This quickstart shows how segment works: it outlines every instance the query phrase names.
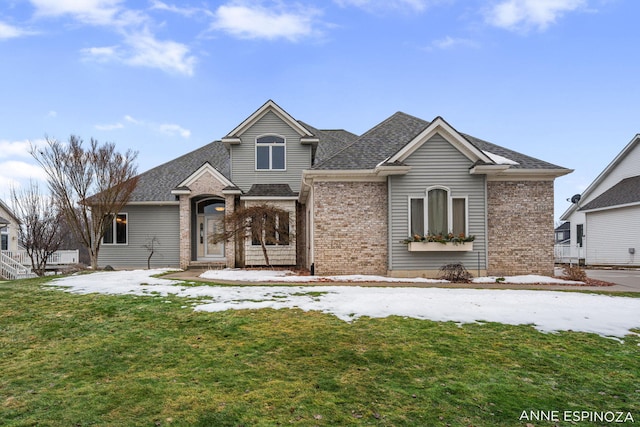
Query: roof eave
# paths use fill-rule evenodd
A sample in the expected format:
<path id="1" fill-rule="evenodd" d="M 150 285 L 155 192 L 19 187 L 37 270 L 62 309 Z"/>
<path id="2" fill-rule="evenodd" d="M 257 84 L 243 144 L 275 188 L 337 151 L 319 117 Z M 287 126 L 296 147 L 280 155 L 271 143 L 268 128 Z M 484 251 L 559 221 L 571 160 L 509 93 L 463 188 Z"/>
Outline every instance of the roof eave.
<path id="1" fill-rule="evenodd" d="M 634 202 L 630 203 L 622 204 L 588 209 L 583 208 L 577 209 L 581 212 L 585 213 L 589 213 L 608 210 L 631 207 L 640 206 L 640 202 Z"/>

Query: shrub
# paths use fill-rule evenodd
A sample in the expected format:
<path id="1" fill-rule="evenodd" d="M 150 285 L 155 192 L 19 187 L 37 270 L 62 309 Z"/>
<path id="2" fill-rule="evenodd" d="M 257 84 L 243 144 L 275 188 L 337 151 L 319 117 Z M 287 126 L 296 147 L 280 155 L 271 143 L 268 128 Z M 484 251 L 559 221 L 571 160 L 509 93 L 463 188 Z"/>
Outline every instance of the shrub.
<path id="1" fill-rule="evenodd" d="M 587 275 L 585 270 L 581 267 L 577 265 L 569 265 L 564 268 L 564 273 L 567 278 L 574 281 L 580 281 L 585 282 L 587 279 Z"/>
<path id="2" fill-rule="evenodd" d="M 440 279 L 446 280 L 452 282 L 468 282 L 472 276 L 461 263 L 454 263 L 445 265 L 440 268 Z"/>

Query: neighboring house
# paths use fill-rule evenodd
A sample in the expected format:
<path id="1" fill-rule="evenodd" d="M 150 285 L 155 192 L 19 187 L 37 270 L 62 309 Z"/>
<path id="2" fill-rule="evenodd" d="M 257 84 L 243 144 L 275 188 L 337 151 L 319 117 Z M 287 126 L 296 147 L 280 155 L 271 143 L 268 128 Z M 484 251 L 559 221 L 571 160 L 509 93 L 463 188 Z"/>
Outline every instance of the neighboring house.
<path id="1" fill-rule="evenodd" d="M 5 251 L 14 251 L 18 250 L 18 233 L 19 221 L 8 206 L 0 199 L 0 250 Z"/>
<path id="2" fill-rule="evenodd" d="M 634 137 L 613 160 L 596 178 L 581 195 L 577 195 L 572 198 L 573 203 L 560 218 L 571 223 L 571 239 L 572 257 L 588 265 L 640 265 L 640 254 L 635 253 L 640 250 L 640 134 Z"/>
<path id="3" fill-rule="evenodd" d="M 555 244 L 570 244 L 570 222 L 565 222 L 555 228 Z"/>
<path id="4" fill-rule="evenodd" d="M 143 173 L 128 205 L 114 219 L 100 252 L 99 264 L 123 268 L 146 266 L 149 241 L 156 241 L 151 265 L 180 267 L 222 265 L 229 267 L 264 264 L 260 246 L 251 241 L 212 244 L 208 237 L 216 232 L 224 215 L 244 205 L 267 203 L 277 205 L 289 214 L 272 219 L 290 232 L 268 247 L 271 264 L 311 268 L 318 275 L 354 273 L 399 276 L 435 276 L 443 265 L 460 261 L 474 274 L 554 274 L 553 180 L 572 171 L 460 133 L 439 116 L 430 122 L 398 112 L 360 136 L 341 130 L 320 130 L 296 119 L 272 101 L 267 102 L 221 139 Z M 413 234 L 452 232 L 475 236 L 475 241 L 467 247 L 439 244 L 431 251 L 414 251 L 402 241 Z"/>

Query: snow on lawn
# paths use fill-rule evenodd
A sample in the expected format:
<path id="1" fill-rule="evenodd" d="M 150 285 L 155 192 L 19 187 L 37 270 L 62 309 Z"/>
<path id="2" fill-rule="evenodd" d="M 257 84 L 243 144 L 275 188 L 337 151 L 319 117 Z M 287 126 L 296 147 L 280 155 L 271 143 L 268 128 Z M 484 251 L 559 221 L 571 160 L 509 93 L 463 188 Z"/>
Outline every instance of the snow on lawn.
<path id="1" fill-rule="evenodd" d="M 385 282 L 408 283 L 448 283 L 444 280 L 440 280 L 421 278 L 394 278 L 382 276 L 359 275 L 337 276 L 299 276 L 288 270 L 253 270 L 231 269 L 206 271 L 199 277 L 214 280 L 245 282 L 267 282 L 290 283 L 323 282 Z M 528 275 L 524 276 L 510 276 L 504 277 L 506 283 L 523 284 L 541 283 L 552 284 L 585 284 L 582 282 L 570 281 L 546 276 L 534 275 Z M 496 283 L 497 277 L 482 277 L 473 279 L 473 283 Z"/>
<path id="2" fill-rule="evenodd" d="M 542 332 L 573 331 L 596 333 L 603 336 L 622 337 L 630 333 L 632 328 L 640 328 L 640 298 L 615 297 L 592 294 L 546 291 L 393 287 L 326 286 L 185 286 L 185 282 L 151 277 L 167 270 L 140 270 L 134 271 L 102 272 L 84 275 L 78 275 L 52 280 L 51 285 L 65 288 L 70 292 L 84 294 L 92 293 L 171 296 L 204 298 L 194 306 L 194 310 L 214 312 L 232 309 L 291 308 L 296 307 L 306 311 L 318 311 L 332 314 L 345 321 L 351 321 L 362 316 L 380 318 L 393 315 L 438 321 L 450 321 L 462 323 L 493 322 L 515 325 L 530 324 Z"/>

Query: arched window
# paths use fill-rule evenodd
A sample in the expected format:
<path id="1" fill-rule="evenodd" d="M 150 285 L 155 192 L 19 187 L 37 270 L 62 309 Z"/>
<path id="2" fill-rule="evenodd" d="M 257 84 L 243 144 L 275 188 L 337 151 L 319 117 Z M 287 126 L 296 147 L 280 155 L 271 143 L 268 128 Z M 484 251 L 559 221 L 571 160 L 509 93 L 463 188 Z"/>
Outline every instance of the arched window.
<path id="1" fill-rule="evenodd" d="M 286 170 L 286 154 L 285 139 L 277 135 L 267 135 L 256 138 L 256 170 Z"/>
<path id="2" fill-rule="evenodd" d="M 468 221 L 467 204 L 467 197 L 452 197 L 450 189 L 442 186 L 434 186 L 426 189 L 425 197 L 409 197 L 409 235 L 413 236 L 417 235 L 421 236 L 428 235 L 444 235 L 450 233 L 457 235 L 463 234 L 467 235 L 468 231 L 467 227 Z"/>

